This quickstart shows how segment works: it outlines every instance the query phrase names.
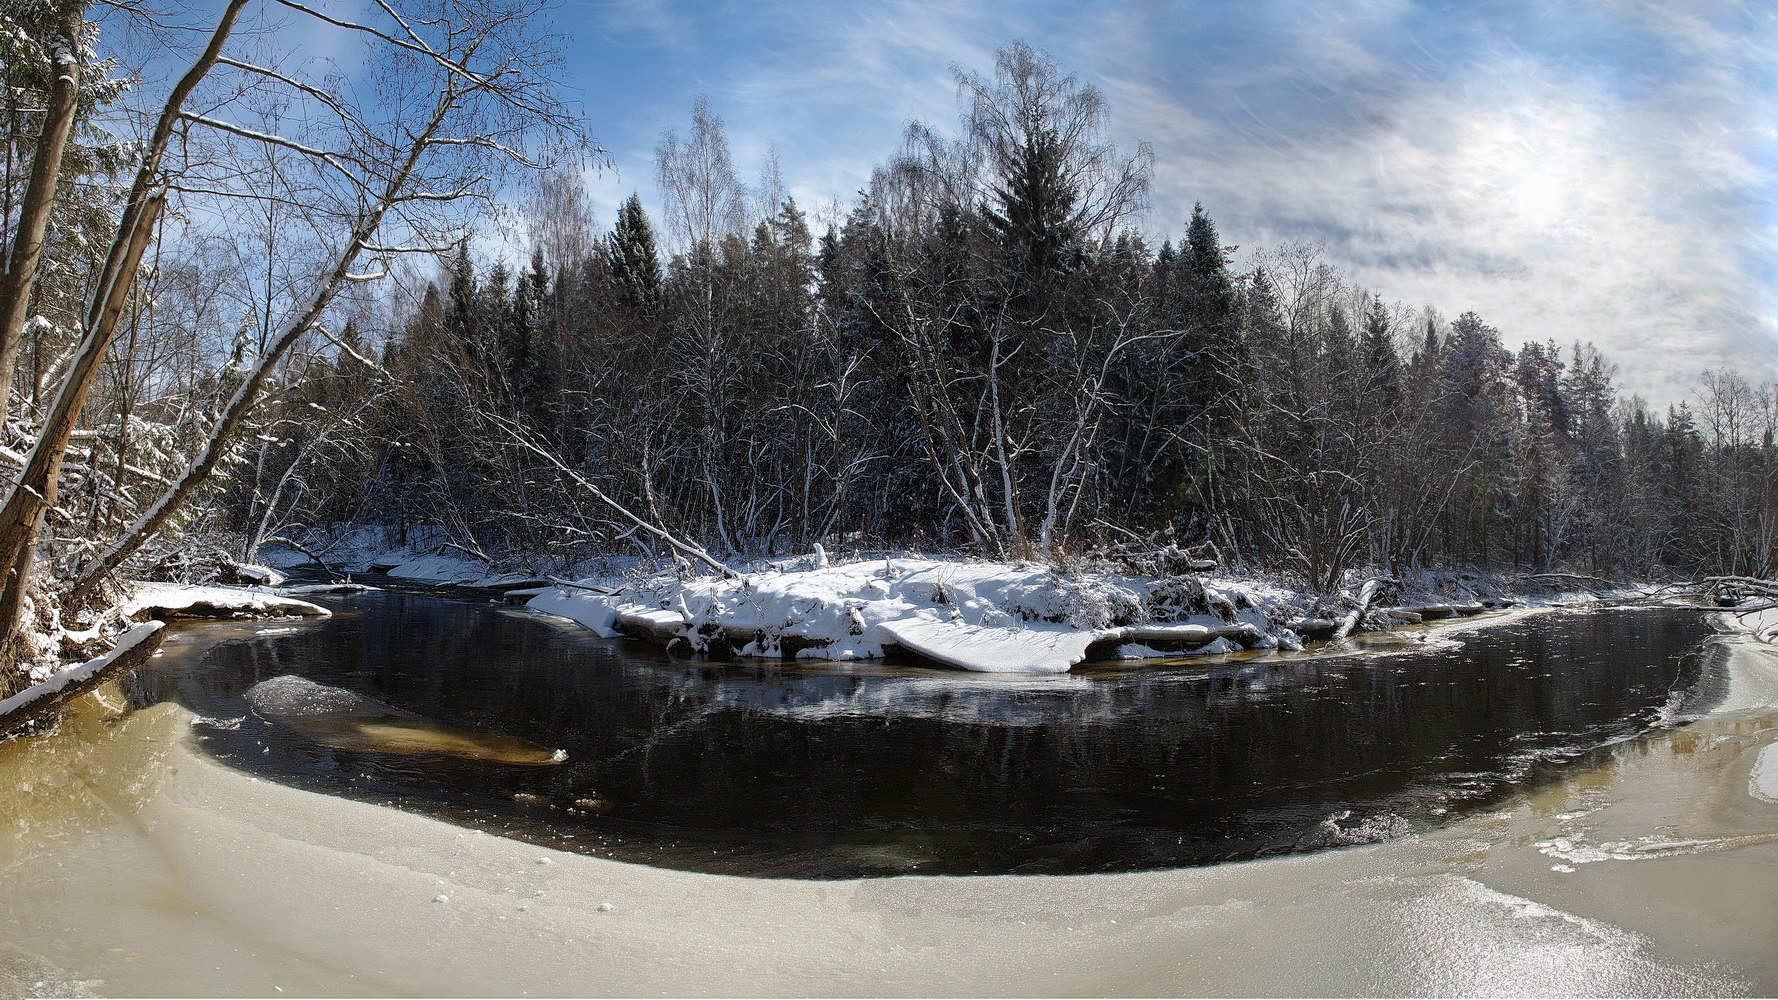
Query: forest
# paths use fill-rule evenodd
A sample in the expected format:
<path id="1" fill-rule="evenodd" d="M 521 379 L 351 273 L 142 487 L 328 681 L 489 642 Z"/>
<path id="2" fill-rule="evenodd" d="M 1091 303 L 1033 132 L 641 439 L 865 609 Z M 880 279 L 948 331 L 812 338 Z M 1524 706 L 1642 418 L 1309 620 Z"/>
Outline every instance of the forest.
<path id="1" fill-rule="evenodd" d="M 604 231 L 572 178 L 546 177 L 525 208 L 530 260 L 480 266 L 461 248 L 410 307 L 396 310 L 374 366 L 350 356 L 301 403 L 352 416 L 350 426 L 259 446 L 263 467 L 281 474 L 317 448 L 295 494 L 268 495 L 269 470 L 241 480 L 227 506 L 240 533 L 354 522 L 443 531 L 477 553 L 541 553 L 571 562 L 651 539 L 584 488 L 589 483 L 679 536 L 736 556 L 780 555 L 827 547 L 896 548 L 1054 562 L 1167 548 L 1290 575 L 1326 592 L 1357 567 L 1479 566 L 1608 574 L 1770 573 L 1773 551 L 1774 395 L 1731 372 L 1698 372 L 1699 400 L 1654 411 L 1614 390 L 1612 363 L 1583 339 L 1508 347 L 1482 316 L 1403 306 L 1349 282 L 1310 245 L 1288 245 L 1239 257 L 1200 205 L 1179 234 L 1137 229 L 1150 158 L 1106 143 L 1103 97 L 1027 47 L 1010 46 L 990 77 L 959 73 L 960 117 L 952 134 L 919 124 L 838 221 L 818 231 L 769 169 L 756 187 L 738 180 L 720 119 L 700 103 L 685 139 L 669 134 L 656 152 L 665 201 L 654 215 L 633 195 Z"/>
<path id="2" fill-rule="evenodd" d="M 276 25 L 233 0 L 195 42 L 133 4 L 107 5 L 110 22 L 196 53 L 164 86 L 130 78 L 102 54 L 98 15 L 76 0 L 10 0 L 0 15 L 6 271 L 0 290 L 0 384 L 9 388 L 0 458 L 11 486 L 0 519 L 0 623 L 10 663 L 54 659 L 44 637 L 100 607 L 117 579 L 226 576 L 278 543 L 321 553 L 348 526 L 385 526 L 395 541 L 451 547 L 491 563 L 559 573 L 604 557 L 636 555 L 689 572 L 823 547 L 838 554 L 900 550 L 1070 567 L 1112 561 L 1167 574 L 1209 562 L 1331 593 L 1360 572 L 1465 567 L 1614 576 L 1771 575 L 1778 536 L 1778 403 L 1772 388 L 1730 371 L 1697 372 L 1694 399 L 1659 409 L 1621 393 L 1586 328 L 1527 344 L 1458 303 L 1402 304 L 1345 276 L 1312 244 L 1250 248 L 1200 206 L 1185 220 L 1146 213 L 1154 155 L 1110 140 L 1111 107 L 1096 88 L 1023 43 L 1008 43 L 993 66 L 956 70 L 956 121 L 912 123 L 864 188 L 829 206 L 799 206 L 773 164 L 744 183 L 712 101 L 657 146 L 659 205 L 632 195 L 610 221 L 596 218 L 585 176 L 601 168 L 596 109 L 570 109 L 551 84 L 557 50 L 514 3 L 373 4 L 376 21 L 352 22 L 292 0 L 264 5 L 361 40 L 377 59 L 351 78 L 274 58 Z M 516 252 L 487 252 L 498 225 L 523 234 Z"/>

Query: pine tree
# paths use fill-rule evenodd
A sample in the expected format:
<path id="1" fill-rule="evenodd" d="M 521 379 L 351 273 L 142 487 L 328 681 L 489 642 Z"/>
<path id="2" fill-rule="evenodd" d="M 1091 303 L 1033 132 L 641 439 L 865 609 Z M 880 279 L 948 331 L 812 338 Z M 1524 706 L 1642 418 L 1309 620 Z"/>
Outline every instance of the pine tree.
<path id="1" fill-rule="evenodd" d="M 1199 204 L 1195 204 L 1189 224 L 1182 260 L 1189 297 L 1188 315 L 1225 358 L 1235 346 L 1236 334 L 1232 321 L 1235 313 L 1236 297 L 1234 282 L 1228 270 L 1231 250 L 1222 245 L 1214 223 Z"/>

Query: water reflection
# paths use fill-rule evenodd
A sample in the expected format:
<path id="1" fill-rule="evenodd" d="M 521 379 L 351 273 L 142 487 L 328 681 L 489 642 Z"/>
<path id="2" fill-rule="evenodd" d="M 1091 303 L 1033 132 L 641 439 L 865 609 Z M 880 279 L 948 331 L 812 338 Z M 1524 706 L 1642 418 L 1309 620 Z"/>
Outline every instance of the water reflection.
<path id="1" fill-rule="evenodd" d="M 330 599 L 337 617 L 273 635 L 232 639 L 198 659 L 168 657 L 136 679 L 137 701 L 178 700 L 205 718 L 240 724 L 197 727 L 202 746 L 233 765 L 311 787 L 418 808 L 541 842 L 676 867 L 761 875 L 836 876 L 903 872 L 1083 872 L 1192 864 L 1380 839 L 1435 821 L 1558 762 L 1647 728 L 1699 674 L 1685 654 L 1710 631 L 1697 610 L 1670 607 L 1543 615 L 1465 634 L 1448 647 L 1331 659 L 1273 659 L 1037 677 L 983 675 L 868 664 L 795 665 L 674 661 L 639 644 L 600 640 L 513 611 L 413 594 L 374 593 Z M 285 674 L 343 689 L 401 712 L 568 752 L 565 764 L 541 768 L 439 755 L 383 754 L 270 724 L 247 710 L 243 692 Z"/>

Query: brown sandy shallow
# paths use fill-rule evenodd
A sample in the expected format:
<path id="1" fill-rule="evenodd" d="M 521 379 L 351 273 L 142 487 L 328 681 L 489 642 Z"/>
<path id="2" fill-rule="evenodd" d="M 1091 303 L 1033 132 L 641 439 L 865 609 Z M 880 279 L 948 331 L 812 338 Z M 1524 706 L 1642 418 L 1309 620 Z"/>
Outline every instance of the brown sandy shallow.
<path id="1" fill-rule="evenodd" d="M 1773 995 L 1778 992 L 1778 804 L 1752 795 L 1756 758 L 1778 739 L 1778 652 L 1735 637 L 1729 694 L 1718 711 L 1685 727 L 1621 745 L 1599 762 L 1434 833 L 1357 848 L 1204 868 L 1107 876 L 878 879 L 824 882 L 758 880 L 671 871 L 544 849 L 396 810 L 285 787 L 219 766 L 189 745 L 189 715 L 171 704 L 125 715 L 114 690 L 88 695 L 58 733 L 0 747 L 0 995 L 960 995 Z"/>

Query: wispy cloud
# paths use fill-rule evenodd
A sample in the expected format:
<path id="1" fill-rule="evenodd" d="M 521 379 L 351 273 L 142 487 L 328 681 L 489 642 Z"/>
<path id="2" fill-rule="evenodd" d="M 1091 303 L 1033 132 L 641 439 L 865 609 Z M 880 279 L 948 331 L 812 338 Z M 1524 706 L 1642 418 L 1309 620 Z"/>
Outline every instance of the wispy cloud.
<path id="1" fill-rule="evenodd" d="M 792 192 L 807 204 L 848 197 L 894 149 L 907 119 L 949 122 L 955 110 L 951 65 L 990 71 L 995 48 L 1021 37 L 1106 91 L 1120 136 L 1152 142 L 1157 156 L 1149 229 L 1176 236 L 1194 200 L 1205 203 L 1229 240 L 1250 248 L 1286 240 L 1320 242 L 1354 280 L 1391 298 L 1455 312 L 1473 308 L 1513 339 L 1594 340 L 1622 363 L 1624 385 L 1662 402 L 1676 397 L 1704 366 L 1728 365 L 1762 378 L 1773 376 L 1778 312 L 1778 145 L 1774 141 L 1778 23 L 1766 8 L 1728 2 L 1450 5 L 1389 0 L 1356 3 L 1022 4 L 896 0 L 833 6 L 789 1 L 740 6 L 605 4 L 572 9 L 565 30 L 584 40 L 587 59 L 608 59 L 588 88 L 621 99 L 592 103 L 595 129 L 618 153 L 622 183 L 602 182 L 601 201 L 652 185 L 648 156 L 661 129 L 682 127 L 692 95 L 704 91 L 727 119 L 740 163 L 755 166 L 775 142 Z"/>

